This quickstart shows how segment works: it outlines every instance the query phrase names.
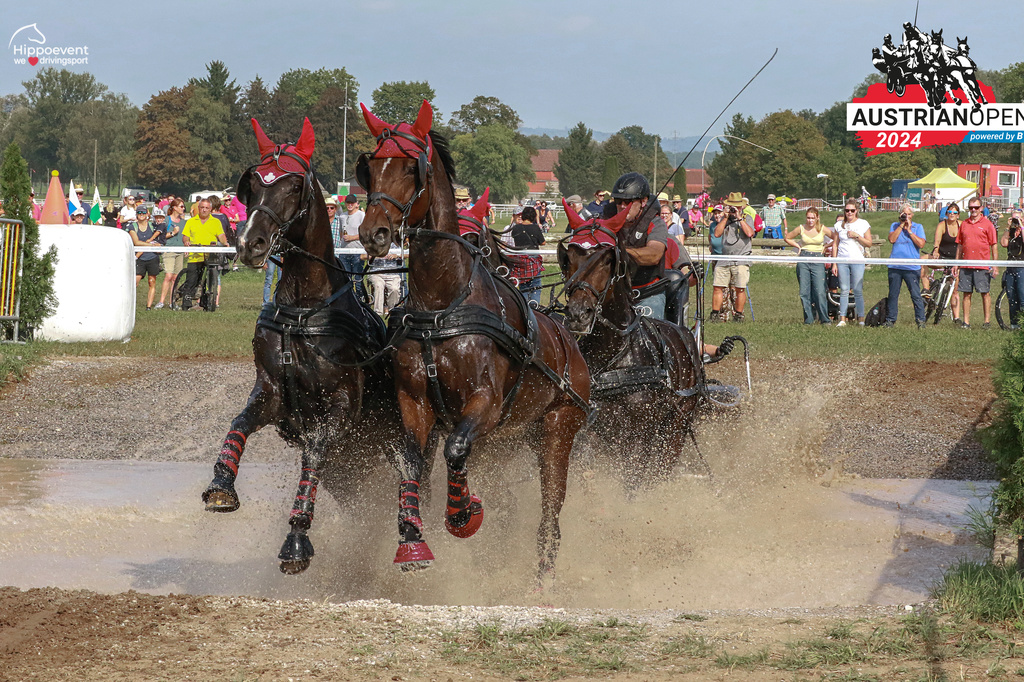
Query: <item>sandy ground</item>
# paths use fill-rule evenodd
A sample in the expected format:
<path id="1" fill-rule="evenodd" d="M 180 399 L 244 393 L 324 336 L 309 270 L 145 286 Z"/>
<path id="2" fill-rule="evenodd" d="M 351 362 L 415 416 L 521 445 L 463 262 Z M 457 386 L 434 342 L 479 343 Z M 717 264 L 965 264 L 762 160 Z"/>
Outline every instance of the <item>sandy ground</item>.
<path id="1" fill-rule="evenodd" d="M 270 430 L 250 438 L 239 485 L 244 507 L 233 515 L 204 514 L 198 499 L 227 425 L 247 396 L 253 375 L 249 362 L 56 359 L 0 398 L 0 502 L 3 506 L 0 583 L 15 586 L 0 593 L 0 678 L 181 679 L 534 679 L 567 674 L 507 672 L 461 659 L 435 635 L 496 622 L 513 629 L 555 618 L 587 623 L 611 617 L 650 626 L 651 647 L 703 633 L 725 647 L 791 639 L 843 618 L 892 618 L 905 604 L 924 601 L 928 585 L 952 559 L 979 553 L 966 532 L 942 524 L 940 500 L 970 497 L 970 485 L 949 482 L 993 477 L 974 436 L 993 400 L 988 366 L 863 362 L 838 374 L 830 368 L 780 360 L 755 369 L 754 398 L 737 412 L 708 415 L 698 425 L 698 441 L 715 474 L 713 481 L 682 477 L 639 493 L 627 494 L 615 478 L 615 454 L 585 446 L 576 459 L 565 509 L 558 584 L 546 593 L 533 593 L 533 536 L 540 504 L 530 453 L 507 447 L 480 454 L 470 477 L 488 507 L 484 530 L 469 542 L 451 539 L 441 530 L 440 510 L 427 508 L 428 536 L 438 560 L 432 570 L 409 577 L 389 567 L 395 545 L 393 472 L 375 471 L 357 500 L 322 499 L 312 536 L 318 552 L 310 571 L 290 579 L 276 573 L 276 558 L 296 482 L 296 455 Z M 651 653 L 640 672 L 611 668 L 587 673 L 624 679 L 786 678 L 790 676 L 668 662 Z M 716 374 L 739 382 L 736 365 Z M 400 641 L 423 643 L 419 649 L 396 645 Z M 692 611 L 707 621 L 679 619 Z"/>

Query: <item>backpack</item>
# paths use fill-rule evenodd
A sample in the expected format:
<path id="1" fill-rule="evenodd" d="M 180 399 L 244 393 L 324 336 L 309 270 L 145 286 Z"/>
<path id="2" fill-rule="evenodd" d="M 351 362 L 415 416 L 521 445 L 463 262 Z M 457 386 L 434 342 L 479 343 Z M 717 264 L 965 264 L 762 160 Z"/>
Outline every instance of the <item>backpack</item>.
<path id="1" fill-rule="evenodd" d="M 887 317 L 887 298 L 883 298 L 870 309 L 866 315 L 864 322 L 866 327 L 878 327 L 883 325 Z"/>

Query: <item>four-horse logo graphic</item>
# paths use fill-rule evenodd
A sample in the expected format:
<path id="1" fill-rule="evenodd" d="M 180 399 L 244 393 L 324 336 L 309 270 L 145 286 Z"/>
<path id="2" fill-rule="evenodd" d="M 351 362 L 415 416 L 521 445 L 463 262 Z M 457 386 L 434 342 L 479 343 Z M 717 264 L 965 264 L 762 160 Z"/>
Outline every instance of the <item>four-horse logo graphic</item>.
<path id="1" fill-rule="evenodd" d="M 902 44 L 895 47 L 891 34 L 885 34 L 881 48 L 872 48 L 872 64 L 881 72 L 887 75 L 887 90 L 902 98 L 908 85 L 920 85 L 925 92 L 929 106 L 935 109 L 940 108 L 948 94 L 957 105 L 964 102 L 953 92 L 959 89 L 970 101 L 976 110 L 987 102 L 976 77 L 977 66 L 969 56 L 967 37 L 957 38 L 957 47 L 953 48 L 944 44 L 941 30 L 927 34 L 909 22 L 903 24 Z"/>

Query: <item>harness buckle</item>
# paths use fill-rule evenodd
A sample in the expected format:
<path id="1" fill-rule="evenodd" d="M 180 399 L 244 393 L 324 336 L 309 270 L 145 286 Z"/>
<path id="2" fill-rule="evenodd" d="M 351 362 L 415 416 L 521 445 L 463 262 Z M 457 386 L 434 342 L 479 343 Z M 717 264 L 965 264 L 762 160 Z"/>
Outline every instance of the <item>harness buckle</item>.
<path id="1" fill-rule="evenodd" d="M 437 368 L 436 364 L 432 363 L 427 365 L 426 366 L 426 371 L 428 378 L 437 378 Z"/>
<path id="2" fill-rule="evenodd" d="M 291 351 L 287 351 L 282 354 L 282 364 L 289 365 L 293 364 L 293 355 Z"/>

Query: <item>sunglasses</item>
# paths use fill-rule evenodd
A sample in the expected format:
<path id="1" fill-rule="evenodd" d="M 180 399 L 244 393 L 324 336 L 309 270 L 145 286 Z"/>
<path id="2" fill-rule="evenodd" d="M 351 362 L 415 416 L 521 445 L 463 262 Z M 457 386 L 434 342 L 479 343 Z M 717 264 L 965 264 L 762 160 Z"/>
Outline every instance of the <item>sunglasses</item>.
<path id="1" fill-rule="evenodd" d="M 844 212 L 849 213 L 853 213 L 857 212 L 858 209 L 854 208 L 848 208 L 844 209 Z"/>
<path id="2" fill-rule="evenodd" d="M 982 207 L 980 206 L 968 206 L 969 210 L 981 210 Z"/>
<path id="3" fill-rule="evenodd" d="M 959 214 L 959 211 L 951 210 L 953 211 L 947 211 L 948 214 L 957 215 Z"/>

